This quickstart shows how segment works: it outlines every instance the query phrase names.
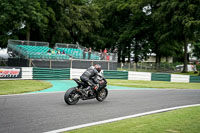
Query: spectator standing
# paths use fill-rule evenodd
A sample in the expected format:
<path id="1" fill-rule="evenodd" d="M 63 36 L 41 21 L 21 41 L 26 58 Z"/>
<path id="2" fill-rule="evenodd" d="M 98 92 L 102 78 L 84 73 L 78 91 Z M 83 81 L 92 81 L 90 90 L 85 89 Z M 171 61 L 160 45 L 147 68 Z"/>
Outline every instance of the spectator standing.
<path id="1" fill-rule="evenodd" d="M 117 51 L 118 51 L 116 47 L 113 51 L 113 55 L 114 53 L 113 57 L 113 61 L 115 61 L 117 56 Z"/>
<path id="2" fill-rule="evenodd" d="M 51 54 L 56 54 L 56 52 L 55 47 L 51 52 Z"/>
<path id="3" fill-rule="evenodd" d="M 47 52 L 47 54 L 51 54 L 51 50 L 50 48 Z"/>
<path id="4" fill-rule="evenodd" d="M 86 52 L 88 51 L 86 47 L 83 51 L 83 59 L 87 58 L 86 57 Z"/>
<path id="5" fill-rule="evenodd" d="M 91 46 L 88 51 L 88 59 L 91 59 L 91 55 L 92 51 Z"/>
<path id="6" fill-rule="evenodd" d="M 104 60 L 106 60 L 107 51 L 106 47 L 103 52 Z"/>
<path id="7" fill-rule="evenodd" d="M 59 51 L 58 49 L 57 54 L 61 54 L 60 49 Z"/>
<path id="8" fill-rule="evenodd" d="M 106 54 L 106 60 L 110 60 L 110 56 L 109 52 L 107 56 Z"/>
<path id="9" fill-rule="evenodd" d="M 64 48 L 62 54 L 65 54 Z"/>
<path id="10" fill-rule="evenodd" d="M 103 60 L 103 53 L 101 48 L 100 51 L 100 60 Z"/>

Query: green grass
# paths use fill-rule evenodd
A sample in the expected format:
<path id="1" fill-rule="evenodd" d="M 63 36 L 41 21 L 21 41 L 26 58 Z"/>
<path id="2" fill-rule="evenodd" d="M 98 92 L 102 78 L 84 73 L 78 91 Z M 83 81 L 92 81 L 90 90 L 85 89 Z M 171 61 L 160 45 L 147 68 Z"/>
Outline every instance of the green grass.
<path id="1" fill-rule="evenodd" d="M 0 95 L 13 94 L 17 94 L 21 93 L 37 91 L 42 90 L 48 88 L 52 86 L 49 82 L 42 81 L 30 80 L 0 80 Z"/>
<path id="2" fill-rule="evenodd" d="M 193 107 L 191 108 L 181 109 L 164 113 L 157 114 L 146 116 L 130 119 L 120 121 L 101 125 L 74 130 L 73 130 L 68 133 L 199 133 L 200 129 L 200 107 Z M 108 83 L 109 85 L 120 86 L 132 87 L 145 88 L 168 88 L 177 89 L 175 88 L 182 89 L 200 89 L 200 83 L 179 83 L 160 81 L 140 81 L 126 80 L 108 79 Z"/>
<path id="3" fill-rule="evenodd" d="M 167 112 L 145 116 L 123 120 L 115 122 L 104 124 L 96 126 L 88 127 L 67 132 L 68 133 L 199 133 L 200 131 L 200 106 L 196 107 L 193 107 L 182 109 Z"/>
<path id="4" fill-rule="evenodd" d="M 119 86 L 133 87 L 140 88 L 162 88 L 179 89 L 200 89 L 200 83 L 182 83 L 174 82 L 158 81 L 141 81 L 129 80 L 125 80 L 111 79 L 106 80 L 108 81 L 108 85 Z"/>
<path id="5" fill-rule="evenodd" d="M 122 68 L 117 68 L 117 71 L 130 71 L 143 72 L 160 72 L 154 69 L 139 69 L 139 68 L 136 70 L 132 68 L 131 69 L 127 68 L 124 68 L 120 69 Z"/>
<path id="6" fill-rule="evenodd" d="M 171 73 L 174 74 L 187 75 L 195 76 L 199 76 L 199 74 L 198 73 L 190 72 L 185 73 L 179 72 L 175 72 L 177 73 Z"/>

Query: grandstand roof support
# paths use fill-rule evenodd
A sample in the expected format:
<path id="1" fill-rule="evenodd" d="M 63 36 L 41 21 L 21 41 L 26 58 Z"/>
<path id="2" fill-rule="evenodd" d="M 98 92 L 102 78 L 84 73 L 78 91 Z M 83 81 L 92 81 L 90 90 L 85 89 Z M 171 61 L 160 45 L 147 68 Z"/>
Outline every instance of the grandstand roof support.
<path id="1" fill-rule="evenodd" d="M 29 60 L 29 67 L 31 67 L 31 64 L 32 60 L 30 58 Z"/>
<path id="2" fill-rule="evenodd" d="M 52 66 L 52 61 L 50 59 L 50 63 L 49 67 L 51 70 Z"/>
<path id="3" fill-rule="evenodd" d="M 73 60 L 71 60 L 70 68 L 72 68 L 72 64 Z"/>
<path id="4" fill-rule="evenodd" d="M 110 63 L 108 61 L 108 70 L 110 70 Z"/>

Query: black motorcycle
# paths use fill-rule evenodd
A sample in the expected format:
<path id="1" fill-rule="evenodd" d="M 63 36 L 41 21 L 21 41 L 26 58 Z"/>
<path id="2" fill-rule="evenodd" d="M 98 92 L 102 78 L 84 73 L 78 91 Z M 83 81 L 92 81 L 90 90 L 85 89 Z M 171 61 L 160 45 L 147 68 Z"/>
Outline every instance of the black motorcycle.
<path id="1" fill-rule="evenodd" d="M 80 100 L 78 99 L 87 100 L 96 98 L 99 102 L 101 102 L 105 100 L 108 94 L 108 91 L 106 87 L 107 86 L 107 82 L 105 78 L 101 75 L 98 75 L 96 79 L 93 80 L 98 80 L 99 82 L 99 86 L 97 90 L 93 89 L 91 89 L 87 90 L 88 85 L 78 79 L 72 79 L 79 85 L 76 87 L 74 87 L 67 90 L 64 96 L 64 98 L 65 102 L 69 105 L 73 105 L 77 103 Z"/>

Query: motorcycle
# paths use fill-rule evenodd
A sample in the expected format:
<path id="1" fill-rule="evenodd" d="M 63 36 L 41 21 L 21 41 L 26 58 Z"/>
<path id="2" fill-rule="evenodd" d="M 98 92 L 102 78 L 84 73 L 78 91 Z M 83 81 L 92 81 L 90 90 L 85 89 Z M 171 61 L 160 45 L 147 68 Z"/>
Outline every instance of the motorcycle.
<path id="1" fill-rule="evenodd" d="M 105 100 L 108 94 L 108 89 L 106 88 L 107 84 L 107 82 L 103 75 L 101 74 L 99 74 L 94 80 L 93 78 L 94 82 L 95 82 L 99 81 L 98 88 L 97 90 L 93 89 L 91 89 L 87 90 L 88 85 L 78 79 L 77 78 L 73 79 L 77 84 L 78 86 L 68 89 L 65 94 L 64 97 L 65 102 L 69 105 L 73 105 L 77 103 L 80 100 L 78 99 L 87 100 L 96 98 L 99 102 L 101 102 Z"/>

